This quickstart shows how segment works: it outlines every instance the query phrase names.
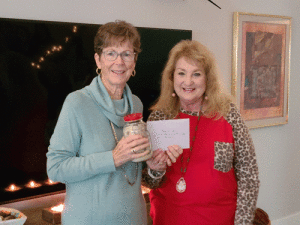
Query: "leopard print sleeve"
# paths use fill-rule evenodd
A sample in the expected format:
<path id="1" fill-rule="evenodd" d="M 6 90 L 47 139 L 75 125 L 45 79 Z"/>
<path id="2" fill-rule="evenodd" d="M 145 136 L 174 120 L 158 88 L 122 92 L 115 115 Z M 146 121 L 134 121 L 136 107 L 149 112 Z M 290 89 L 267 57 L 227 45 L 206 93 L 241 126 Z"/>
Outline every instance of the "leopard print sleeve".
<path id="1" fill-rule="evenodd" d="M 162 111 L 156 110 L 158 111 L 152 111 L 149 116 L 148 119 L 148 121 L 154 121 L 163 120 L 167 120 L 168 118 L 168 116 Z"/>
<path id="2" fill-rule="evenodd" d="M 143 169 L 142 174 L 142 182 L 141 180 L 142 185 L 146 187 L 151 189 L 155 189 L 161 187 L 162 184 L 166 181 L 166 177 L 164 175 L 162 178 L 158 179 L 153 179 L 153 178 L 149 176 L 147 167 Z"/>
<path id="3" fill-rule="evenodd" d="M 254 147 L 253 142 L 248 129 L 243 120 L 235 105 L 231 103 L 231 109 L 226 119 L 232 127 L 233 131 L 233 135 L 235 142 L 235 153 L 233 163 L 234 169 L 236 176 L 238 189 L 237 192 L 237 206 L 235 216 L 235 225 L 248 225 L 253 224 L 254 215 L 258 196 L 259 186 L 258 169 Z"/>
<path id="4" fill-rule="evenodd" d="M 142 185 L 151 189 L 155 189 L 160 187 L 165 181 L 166 180 L 165 176 L 159 179 L 153 179 L 153 178 L 149 176 L 148 172 L 147 167 L 143 169 L 142 174 Z M 148 118 L 148 121 L 152 121 L 165 120 L 167 119 L 167 116 L 161 111 L 152 111 Z"/>

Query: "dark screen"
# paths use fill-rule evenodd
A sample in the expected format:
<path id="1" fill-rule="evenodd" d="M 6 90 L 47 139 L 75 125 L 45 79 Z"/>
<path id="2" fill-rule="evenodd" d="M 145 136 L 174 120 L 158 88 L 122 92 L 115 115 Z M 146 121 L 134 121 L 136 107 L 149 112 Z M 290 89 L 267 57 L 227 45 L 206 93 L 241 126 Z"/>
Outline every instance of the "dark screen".
<path id="1" fill-rule="evenodd" d="M 1 104 L 0 117 L 0 171 L 1 175 L 0 190 L 0 203 L 64 190 L 64 184 L 48 185 L 43 184 L 47 180 L 46 167 L 46 154 L 50 139 L 63 103 L 68 94 L 89 84 L 96 75 L 95 71 L 96 67 L 94 60 L 93 39 L 100 25 L 58 22 L 6 19 L 0 18 L 0 100 Z M 192 32 L 187 30 L 158 29 L 137 27 L 141 35 L 142 51 L 138 57 L 136 68 L 136 76 L 131 78 L 128 83 L 133 93 L 141 99 L 144 105 L 144 121 L 149 115 L 148 107 L 158 98 L 160 87 L 160 76 L 171 48 L 181 39 L 192 39 Z M 43 185 L 37 188 L 26 188 L 25 186 L 31 179 Z M 20 187 L 20 191 L 8 192 L 4 189 L 13 183 Z"/>

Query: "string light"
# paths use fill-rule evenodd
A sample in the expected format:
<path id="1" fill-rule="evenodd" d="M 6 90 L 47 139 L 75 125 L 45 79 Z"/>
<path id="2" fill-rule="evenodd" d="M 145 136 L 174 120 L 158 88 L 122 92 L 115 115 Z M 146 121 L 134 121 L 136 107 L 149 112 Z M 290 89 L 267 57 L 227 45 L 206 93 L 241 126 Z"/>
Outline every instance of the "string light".
<path id="1" fill-rule="evenodd" d="M 77 26 L 73 26 L 73 32 L 76 33 L 77 31 Z"/>
<path id="2" fill-rule="evenodd" d="M 57 45 L 53 45 L 51 48 L 51 50 L 47 50 L 45 51 L 45 55 L 40 57 L 38 61 L 39 63 L 38 65 L 38 63 L 34 62 L 31 63 L 31 66 L 37 69 L 40 69 L 41 68 L 41 64 L 39 64 L 44 62 L 45 62 L 47 56 L 49 56 L 57 52 L 59 52 L 63 50 L 63 46 L 61 45 L 55 46 Z M 78 29 L 78 27 L 77 26 L 73 26 L 72 31 L 73 33 L 77 33 Z M 66 44 L 67 43 L 68 43 L 70 39 L 71 38 L 67 36 L 64 39 Z"/>
<path id="3" fill-rule="evenodd" d="M 56 46 L 53 46 L 52 48 L 52 52 L 56 51 L 57 50 Z"/>

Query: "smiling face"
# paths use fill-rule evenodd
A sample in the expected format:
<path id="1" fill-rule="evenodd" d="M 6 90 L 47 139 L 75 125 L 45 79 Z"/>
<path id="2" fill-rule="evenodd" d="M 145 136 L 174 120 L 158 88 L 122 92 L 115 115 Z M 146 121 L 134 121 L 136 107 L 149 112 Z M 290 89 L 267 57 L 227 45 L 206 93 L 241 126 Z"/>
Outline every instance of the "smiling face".
<path id="1" fill-rule="evenodd" d="M 122 89 L 122 91 L 126 84 L 126 83 L 129 79 L 135 68 L 135 64 L 136 64 L 134 60 L 129 62 L 123 60 L 120 55 L 113 61 L 108 60 L 104 57 L 104 53 L 99 56 L 96 52 L 95 56 L 95 60 L 98 68 L 101 69 L 101 74 L 102 72 L 101 78 L 104 85 L 108 91 L 110 93 L 114 93 L 116 89 Z M 124 52 L 125 51 L 129 51 L 134 52 L 134 50 L 132 44 L 128 41 L 125 42 L 120 44 L 116 46 L 112 46 L 104 48 L 102 52 L 110 51 L 114 51 L 118 53 Z"/>
<path id="2" fill-rule="evenodd" d="M 194 61 L 188 60 L 185 57 L 181 57 L 177 62 L 175 66 L 174 77 L 174 89 L 180 100 L 181 107 L 186 110 L 191 111 L 199 111 L 202 103 L 203 95 L 206 89 L 206 75 L 204 71 L 203 66 L 198 63 Z"/>

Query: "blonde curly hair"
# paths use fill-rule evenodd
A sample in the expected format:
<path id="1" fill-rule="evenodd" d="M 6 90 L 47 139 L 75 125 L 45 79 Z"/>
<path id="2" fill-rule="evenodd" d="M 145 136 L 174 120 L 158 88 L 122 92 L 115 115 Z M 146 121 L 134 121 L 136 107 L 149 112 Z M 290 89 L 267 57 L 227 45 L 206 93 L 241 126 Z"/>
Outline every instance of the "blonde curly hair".
<path id="1" fill-rule="evenodd" d="M 203 66 L 206 76 L 206 90 L 203 97 L 203 103 L 205 106 L 205 110 L 204 115 L 208 117 L 216 117 L 216 119 L 222 116 L 226 116 L 229 112 L 232 99 L 230 95 L 221 90 L 221 88 L 215 60 L 211 52 L 202 44 L 194 40 L 182 40 L 171 49 L 168 60 L 162 73 L 161 88 L 160 95 L 155 104 L 150 109 L 151 111 L 158 110 L 162 111 L 171 118 L 174 118 L 178 113 L 180 109 L 180 100 L 178 96 L 173 97 L 171 93 L 174 93 L 174 73 L 176 64 L 179 59 L 183 57 L 196 62 Z"/>

